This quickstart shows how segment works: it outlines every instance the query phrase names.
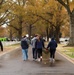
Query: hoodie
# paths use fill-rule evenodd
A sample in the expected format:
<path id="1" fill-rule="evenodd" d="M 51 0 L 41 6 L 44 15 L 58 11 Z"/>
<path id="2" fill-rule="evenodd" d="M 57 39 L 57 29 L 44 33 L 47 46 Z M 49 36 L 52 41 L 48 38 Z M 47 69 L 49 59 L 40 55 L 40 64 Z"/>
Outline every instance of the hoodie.
<path id="1" fill-rule="evenodd" d="M 48 48 L 52 49 L 56 49 L 57 45 L 57 42 L 53 39 L 55 38 L 52 38 L 47 47 Z"/>

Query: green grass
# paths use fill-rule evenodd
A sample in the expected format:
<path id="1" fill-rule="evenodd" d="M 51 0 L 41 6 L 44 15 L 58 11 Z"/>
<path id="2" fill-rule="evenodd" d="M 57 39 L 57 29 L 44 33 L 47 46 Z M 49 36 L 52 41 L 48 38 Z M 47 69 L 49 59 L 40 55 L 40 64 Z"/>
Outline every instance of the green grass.
<path id="1" fill-rule="evenodd" d="M 67 46 L 59 44 L 58 47 L 59 45 L 59 51 L 64 54 L 70 57 L 70 58 L 74 58 L 74 46 Z M 60 49 L 61 48 L 63 49 Z"/>
<path id="2" fill-rule="evenodd" d="M 70 54 L 66 54 L 72 58 L 74 58 L 74 55 Z"/>
<path id="3" fill-rule="evenodd" d="M 74 48 L 69 48 L 68 51 L 65 52 L 65 54 L 72 58 L 74 58 Z"/>
<path id="4" fill-rule="evenodd" d="M 72 48 L 68 50 L 72 51 L 70 52 L 74 52 L 74 48 Z"/>

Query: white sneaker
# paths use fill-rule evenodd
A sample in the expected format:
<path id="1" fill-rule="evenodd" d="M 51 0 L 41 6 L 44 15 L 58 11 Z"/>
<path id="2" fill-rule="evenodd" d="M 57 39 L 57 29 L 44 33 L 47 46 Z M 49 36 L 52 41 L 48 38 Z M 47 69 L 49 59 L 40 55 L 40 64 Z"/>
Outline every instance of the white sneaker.
<path id="1" fill-rule="evenodd" d="M 54 61 L 52 60 L 54 59 L 50 58 L 50 62 Z"/>
<path id="2" fill-rule="evenodd" d="M 55 63 L 55 59 L 53 59 L 53 63 Z"/>
<path id="3" fill-rule="evenodd" d="M 42 55 L 40 58 L 40 61 L 42 61 Z"/>
<path id="4" fill-rule="evenodd" d="M 42 59 L 42 55 L 40 58 Z"/>
<path id="5" fill-rule="evenodd" d="M 38 58 L 39 63 L 40 62 L 40 58 Z"/>

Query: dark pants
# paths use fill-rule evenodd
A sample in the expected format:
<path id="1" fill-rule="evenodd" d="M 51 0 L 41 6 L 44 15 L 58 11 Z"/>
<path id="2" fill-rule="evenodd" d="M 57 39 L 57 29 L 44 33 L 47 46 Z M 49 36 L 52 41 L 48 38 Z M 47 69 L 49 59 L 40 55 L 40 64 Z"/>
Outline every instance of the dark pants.
<path id="1" fill-rule="evenodd" d="M 50 49 L 50 58 L 55 58 L 55 51 L 57 50 L 53 49 Z"/>
<path id="2" fill-rule="evenodd" d="M 0 43 L 1 51 L 3 51 L 3 46 L 1 42 Z"/>
<path id="3" fill-rule="evenodd" d="M 42 55 L 42 49 L 37 49 L 38 57 L 39 59 Z"/>
<path id="4" fill-rule="evenodd" d="M 3 51 L 3 46 L 1 46 L 1 51 Z"/>
<path id="5" fill-rule="evenodd" d="M 36 59 L 37 59 L 37 50 L 34 48 L 32 48 L 33 58 Z"/>

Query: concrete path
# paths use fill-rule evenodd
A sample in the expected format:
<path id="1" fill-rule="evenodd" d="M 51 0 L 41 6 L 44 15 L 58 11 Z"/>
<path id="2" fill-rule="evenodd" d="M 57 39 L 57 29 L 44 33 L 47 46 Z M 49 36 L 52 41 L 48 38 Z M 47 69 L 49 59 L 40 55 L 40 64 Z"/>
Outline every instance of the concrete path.
<path id="1" fill-rule="evenodd" d="M 56 61 L 54 65 L 52 66 L 49 64 L 45 64 L 38 62 L 32 60 L 32 56 L 31 47 L 29 49 L 29 60 L 28 61 L 24 61 L 22 60 L 22 56 L 21 49 L 16 49 L 16 50 L 6 54 L 0 57 L 0 75 L 74 75 L 74 64 L 73 64 L 69 61 L 57 53 L 56 54 Z"/>

